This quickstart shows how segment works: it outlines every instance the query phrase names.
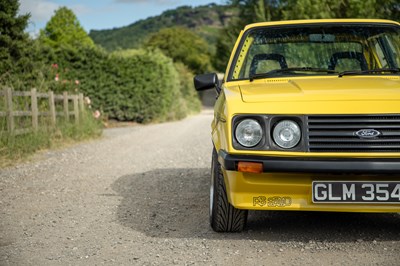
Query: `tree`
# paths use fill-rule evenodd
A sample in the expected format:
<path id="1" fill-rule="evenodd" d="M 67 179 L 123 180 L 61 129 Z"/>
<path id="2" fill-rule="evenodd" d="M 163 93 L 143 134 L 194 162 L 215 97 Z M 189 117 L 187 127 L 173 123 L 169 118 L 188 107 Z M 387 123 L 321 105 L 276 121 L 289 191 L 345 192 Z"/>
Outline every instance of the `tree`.
<path id="1" fill-rule="evenodd" d="M 0 0 L 0 76 L 12 69 L 15 65 L 19 63 L 20 59 L 23 57 L 29 41 L 29 37 L 24 31 L 27 25 L 30 16 L 29 14 L 23 15 L 17 15 L 19 8 L 19 4 L 18 0 Z"/>
<path id="2" fill-rule="evenodd" d="M 66 7 L 62 7 L 55 11 L 55 13 L 46 26 L 40 33 L 39 39 L 48 45 L 55 47 L 59 46 L 66 45 L 74 47 L 84 46 L 93 47 L 94 43 L 82 27 L 73 11 Z"/>
<path id="3" fill-rule="evenodd" d="M 318 0 L 288 0 L 288 7 L 284 12 L 283 19 L 303 19 L 336 18 L 383 18 L 397 20 L 399 19 L 399 13 L 400 7 L 397 0 L 342 0 L 344 1 L 328 0 L 324 1 Z"/>
<path id="4" fill-rule="evenodd" d="M 145 45 L 151 48 L 158 48 L 166 55 L 171 58 L 176 62 L 181 62 L 187 66 L 196 73 L 203 73 L 211 69 L 210 55 L 208 51 L 208 45 L 201 37 L 187 29 L 182 27 L 174 27 L 170 28 L 166 28 L 151 36 Z"/>

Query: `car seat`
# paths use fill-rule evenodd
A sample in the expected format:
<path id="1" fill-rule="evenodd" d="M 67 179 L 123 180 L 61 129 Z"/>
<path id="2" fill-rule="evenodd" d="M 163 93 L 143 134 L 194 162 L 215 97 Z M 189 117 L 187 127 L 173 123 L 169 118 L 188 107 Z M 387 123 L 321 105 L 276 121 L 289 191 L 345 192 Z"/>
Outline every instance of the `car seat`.
<path id="1" fill-rule="evenodd" d="M 288 68 L 288 66 L 286 60 L 284 56 L 280 54 L 276 54 L 272 53 L 274 54 L 258 54 L 253 57 L 250 67 L 250 75 L 252 75 L 257 74 L 258 66 L 259 68 L 259 63 L 262 61 L 270 60 L 278 62 L 281 68 Z"/>
<path id="2" fill-rule="evenodd" d="M 345 51 L 347 52 L 339 52 L 335 53 L 331 56 L 328 68 L 330 70 L 335 70 L 338 64 L 341 60 L 346 59 L 356 60 L 359 67 L 360 68 L 356 70 L 368 70 L 368 67 L 367 62 L 364 56 L 361 52 L 349 51 Z M 350 70 L 352 69 L 347 69 Z"/>

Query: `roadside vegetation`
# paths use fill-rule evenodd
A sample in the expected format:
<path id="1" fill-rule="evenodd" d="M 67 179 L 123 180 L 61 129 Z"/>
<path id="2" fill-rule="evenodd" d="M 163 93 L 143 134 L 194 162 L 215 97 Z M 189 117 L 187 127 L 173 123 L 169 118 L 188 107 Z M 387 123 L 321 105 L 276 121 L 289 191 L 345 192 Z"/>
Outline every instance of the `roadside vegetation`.
<path id="1" fill-rule="evenodd" d="M 50 44 L 41 39 L 33 40 L 24 32 L 29 19 L 28 15 L 17 15 L 19 5 L 17 1 L 8 1 L 0 0 L 0 8 L 2 17 L 0 41 L 0 80 L 1 90 L 7 86 L 15 91 L 29 91 L 35 87 L 40 94 L 50 90 L 60 93 L 67 91 L 72 94 L 82 93 L 79 79 L 76 75 L 72 75 L 63 77 L 63 72 L 70 72 L 61 68 L 60 64 L 52 58 L 61 43 L 55 38 Z M 25 159 L 28 156 L 39 150 L 63 146 L 69 143 L 93 138 L 101 135 L 102 127 L 101 121 L 94 117 L 88 104 L 85 112 L 80 114 L 80 123 L 78 124 L 61 119 L 58 120 L 56 126 L 52 126 L 49 118 L 41 119 L 37 132 L 30 132 L 22 134 L 10 133 L 7 129 L 6 116 L 0 116 L 0 167 L 4 167 Z M 21 97 L 13 99 L 14 110 L 26 110 L 30 108 L 28 101 Z M 25 128 L 31 123 L 31 117 L 18 117 L 15 122 L 17 127 Z M 1 96 L 0 111 L 5 111 L 4 96 Z M 91 47 L 95 46 L 91 39 L 82 34 Z M 39 108 L 44 108 L 47 102 L 39 102 Z M 65 42 L 65 46 L 73 47 L 71 43 Z M 65 10 L 61 8 L 61 13 L 66 11 L 70 15 L 74 15 Z M 89 47 L 84 41 L 79 43 Z"/>
<path id="2" fill-rule="evenodd" d="M 37 38 L 33 39 L 24 32 L 29 20 L 29 15 L 18 15 L 19 4 L 17 0 L 11 1 L 0 0 L 0 9 L 4 18 L 0 26 L 0 84 L 2 88 L 10 87 L 15 91 L 29 91 L 35 87 L 40 94 L 51 90 L 60 95 L 65 91 L 71 94 L 83 93 L 86 97 L 86 111 L 79 124 L 62 120 L 54 127 L 44 121 L 37 132 L 17 135 L 7 131 L 7 123 L 5 115 L 0 117 L 0 167 L 30 155 L 38 150 L 56 147 L 75 141 L 79 141 L 99 136 L 104 122 L 109 119 L 142 123 L 158 122 L 181 119 L 191 113 L 199 112 L 201 105 L 196 93 L 192 88 L 192 74 L 187 66 L 166 56 L 158 48 L 110 53 L 95 44 L 82 28 L 74 13 L 66 7 L 58 9 Z M 26 110 L 28 104 L 21 100 L 13 100 L 17 110 Z M 20 118 L 16 124 L 29 124 L 29 118 Z M 4 100 L 0 104 L 1 111 L 5 111 Z"/>
<path id="3" fill-rule="evenodd" d="M 9 134 L 4 131 L 0 133 L 0 168 L 12 165 L 25 160 L 31 155 L 38 151 L 45 149 L 54 149 L 61 148 L 74 143 L 95 138 L 100 136 L 102 132 L 102 126 L 101 122 L 93 118 L 92 112 L 87 112 L 79 118 L 82 120 L 78 126 L 73 123 L 64 121 L 57 123 L 57 127 L 40 127 L 38 131 L 19 135 Z"/>

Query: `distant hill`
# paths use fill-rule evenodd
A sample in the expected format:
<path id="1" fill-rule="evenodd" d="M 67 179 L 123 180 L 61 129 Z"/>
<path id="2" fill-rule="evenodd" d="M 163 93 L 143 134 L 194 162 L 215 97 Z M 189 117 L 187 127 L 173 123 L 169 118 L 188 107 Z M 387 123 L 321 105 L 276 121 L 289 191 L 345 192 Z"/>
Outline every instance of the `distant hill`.
<path id="1" fill-rule="evenodd" d="M 213 47 L 215 43 L 220 29 L 226 25 L 236 12 L 232 7 L 210 4 L 205 6 L 201 6 L 193 8 L 189 6 L 183 6 L 176 9 L 163 12 L 161 15 L 138 21 L 128 26 L 106 30 L 91 30 L 89 34 L 95 43 L 100 45 L 107 50 L 111 51 L 119 49 L 124 49 L 139 48 L 144 41 L 152 34 L 157 32 L 163 28 L 178 26 L 186 27 L 194 31 L 207 40 Z"/>

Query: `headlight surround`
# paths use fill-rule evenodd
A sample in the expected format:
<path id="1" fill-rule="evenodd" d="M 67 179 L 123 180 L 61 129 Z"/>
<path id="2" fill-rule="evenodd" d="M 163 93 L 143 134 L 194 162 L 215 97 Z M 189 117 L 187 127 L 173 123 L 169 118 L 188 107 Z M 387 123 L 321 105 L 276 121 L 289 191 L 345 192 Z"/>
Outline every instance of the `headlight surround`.
<path id="1" fill-rule="evenodd" d="M 293 148 L 300 142 L 301 138 L 301 130 L 298 124 L 295 122 L 291 120 L 281 120 L 275 127 L 273 131 L 273 138 L 275 143 L 280 147 L 284 149 L 289 149 Z"/>
<path id="2" fill-rule="evenodd" d="M 244 119 L 236 126 L 235 133 L 235 137 L 239 144 L 243 146 L 244 147 L 249 148 L 253 147 L 257 145 L 261 142 L 263 135 L 263 130 L 260 124 L 257 120 L 253 119 Z"/>

